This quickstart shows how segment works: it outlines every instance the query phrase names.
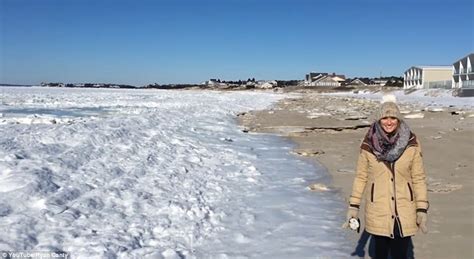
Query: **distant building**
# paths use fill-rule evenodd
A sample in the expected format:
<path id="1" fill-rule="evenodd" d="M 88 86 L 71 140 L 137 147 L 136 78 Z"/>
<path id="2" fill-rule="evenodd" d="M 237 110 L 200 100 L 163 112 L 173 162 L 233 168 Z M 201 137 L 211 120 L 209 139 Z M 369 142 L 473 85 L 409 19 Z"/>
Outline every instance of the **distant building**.
<path id="1" fill-rule="evenodd" d="M 315 81 L 310 84 L 310 86 L 323 87 L 336 87 L 341 86 L 341 83 L 335 79 L 329 76 L 325 76 Z"/>
<path id="2" fill-rule="evenodd" d="M 207 81 L 206 81 L 200 84 L 210 88 L 221 89 L 226 89 L 240 86 L 244 85 L 242 81 L 226 81 L 218 79 L 211 79 Z"/>
<path id="3" fill-rule="evenodd" d="M 349 82 L 348 81 L 348 85 L 357 86 L 365 86 L 372 85 L 373 83 L 370 79 L 366 78 L 355 78 Z"/>
<path id="4" fill-rule="evenodd" d="M 305 83 L 309 84 L 310 83 L 315 81 L 324 76 L 326 76 L 329 74 L 327 73 L 322 73 L 314 72 L 310 72 L 310 73 L 305 75 Z"/>
<path id="5" fill-rule="evenodd" d="M 413 66 L 404 72 L 404 82 L 403 89 L 418 89 L 441 88 L 451 88 L 452 84 L 452 66 Z"/>
<path id="6" fill-rule="evenodd" d="M 469 91 L 474 91 L 474 73 L 472 64 L 474 63 L 474 53 L 472 53 L 460 59 L 453 63 L 452 69 L 453 73 L 452 78 L 452 87 L 456 89 L 460 89 L 461 91 L 465 89 L 473 89 Z"/>
<path id="7" fill-rule="evenodd" d="M 373 79 L 374 84 L 380 86 L 385 86 L 387 84 L 388 80 L 379 79 L 375 79 L 374 81 Z"/>
<path id="8" fill-rule="evenodd" d="M 346 79 L 344 75 L 337 75 L 334 73 L 330 74 L 326 73 L 321 73 L 311 72 L 305 76 L 305 84 L 306 86 L 327 87 L 336 87 L 341 86 L 343 82 L 344 83 Z"/>

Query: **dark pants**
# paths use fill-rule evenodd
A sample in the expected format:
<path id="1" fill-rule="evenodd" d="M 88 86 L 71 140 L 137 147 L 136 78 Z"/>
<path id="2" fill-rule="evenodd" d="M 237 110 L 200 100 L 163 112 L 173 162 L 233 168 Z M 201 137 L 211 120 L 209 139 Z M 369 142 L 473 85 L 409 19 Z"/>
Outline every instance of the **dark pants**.
<path id="1" fill-rule="evenodd" d="M 397 222 L 394 228 L 394 232 L 395 238 L 393 239 L 389 238 L 389 237 L 373 235 L 372 239 L 373 238 L 375 242 L 375 259 L 384 259 L 388 258 L 389 251 L 392 259 L 408 259 L 408 249 L 411 242 L 411 237 L 402 237 L 401 238 Z"/>

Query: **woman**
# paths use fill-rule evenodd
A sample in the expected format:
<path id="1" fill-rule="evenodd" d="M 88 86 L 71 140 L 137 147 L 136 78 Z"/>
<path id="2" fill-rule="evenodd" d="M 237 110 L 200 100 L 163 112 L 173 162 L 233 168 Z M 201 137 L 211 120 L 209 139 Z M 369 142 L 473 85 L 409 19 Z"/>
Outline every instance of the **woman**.
<path id="1" fill-rule="evenodd" d="M 420 145 L 416 137 L 410 130 L 408 126 L 402 119 L 394 96 L 385 97 L 376 115 L 376 120 L 371 126 L 361 146 L 351 197 L 350 195 L 346 222 L 343 227 L 349 227 L 348 221 L 352 218 L 358 218 L 359 207 L 365 194 L 365 230 L 371 234 L 375 242 L 375 259 L 387 258 L 390 251 L 392 258 L 407 258 L 408 248 L 412 237 L 420 228 L 423 233 L 427 233 L 427 211 L 429 207 L 427 196 L 427 189 Z"/>

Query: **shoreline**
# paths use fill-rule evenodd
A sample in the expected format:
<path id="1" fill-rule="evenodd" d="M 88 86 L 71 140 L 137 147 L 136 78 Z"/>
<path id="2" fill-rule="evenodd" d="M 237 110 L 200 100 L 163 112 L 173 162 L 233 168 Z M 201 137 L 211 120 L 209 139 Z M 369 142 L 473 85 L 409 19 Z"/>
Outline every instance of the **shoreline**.
<path id="1" fill-rule="evenodd" d="M 418 136 L 422 146 L 431 207 L 428 216 L 429 234 L 418 233 L 413 239 L 414 247 L 413 252 L 416 258 L 469 258 L 474 255 L 474 251 L 470 241 L 474 236 L 474 228 L 472 220 L 474 212 L 474 199 L 472 195 L 474 188 L 474 177 L 470 175 L 474 168 L 473 156 L 474 128 L 474 108 L 445 107 L 436 109 L 426 109 L 426 105 L 411 102 L 403 103 L 399 102 L 400 109 L 412 131 Z M 360 144 L 372 120 L 371 116 L 380 101 L 346 96 L 323 95 L 314 91 L 299 91 L 300 97 L 285 98 L 267 110 L 247 112 L 238 116 L 239 124 L 251 132 L 272 133 L 288 139 L 296 144 L 293 152 L 312 161 L 325 168 L 331 177 L 331 184 L 328 188 L 340 192 L 343 200 L 347 201 L 352 187 Z M 350 237 L 353 241 L 355 249 L 360 235 L 351 233 Z"/>

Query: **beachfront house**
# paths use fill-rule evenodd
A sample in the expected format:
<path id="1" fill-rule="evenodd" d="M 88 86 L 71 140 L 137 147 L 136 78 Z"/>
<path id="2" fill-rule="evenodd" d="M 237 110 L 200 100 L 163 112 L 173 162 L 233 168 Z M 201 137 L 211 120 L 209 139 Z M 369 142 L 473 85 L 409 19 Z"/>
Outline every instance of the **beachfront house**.
<path id="1" fill-rule="evenodd" d="M 474 62 L 474 53 L 472 53 L 460 59 L 453 63 L 452 70 L 453 71 L 452 78 L 452 87 L 457 90 L 457 91 L 460 96 L 464 96 L 468 95 L 470 96 L 474 96 L 474 73 L 472 65 Z"/>
<path id="2" fill-rule="evenodd" d="M 313 82 L 316 81 L 321 78 L 328 75 L 328 73 L 322 73 L 314 72 L 310 72 L 310 73 L 305 75 L 305 84 L 309 84 L 308 85 Z"/>
<path id="3" fill-rule="evenodd" d="M 305 75 L 305 85 L 307 86 L 324 87 L 338 87 L 342 85 L 345 81 L 346 79 L 344 75 L 337 75 L 334 73 L 330 74 L 326 73 L 321 73 L 311 72 L 311 73 Z"/>
<path id="4" fill-rule="evenodd" d="M 375 85 L 382 86 L 386 86 L 386 85 L 388 81 L 389 80 L 379 79 L 375 79 L 373 80 Z"/>
<path id="5" fill-rule="evenodd" d="M 353 79 L 347 83 L 347 85 L 359 87 L 370 86 L 375 84 L 374 81 L 368 78 L 355 78 Z"/>
<path id="6" fill-rule="evenodd" d="M 452 66 L 413 66 L 404 72 L 404 82 L 403 89 L 419 89 L 442 88 L 452 88 Z"/>
<path id="7" fill-rule="evenodd" d="M 359 78 L 356 78 L 349 82 L 349 85 L 358 86 L 365 86 L 369 85 L 369 82 L 366 81 Z"/>

